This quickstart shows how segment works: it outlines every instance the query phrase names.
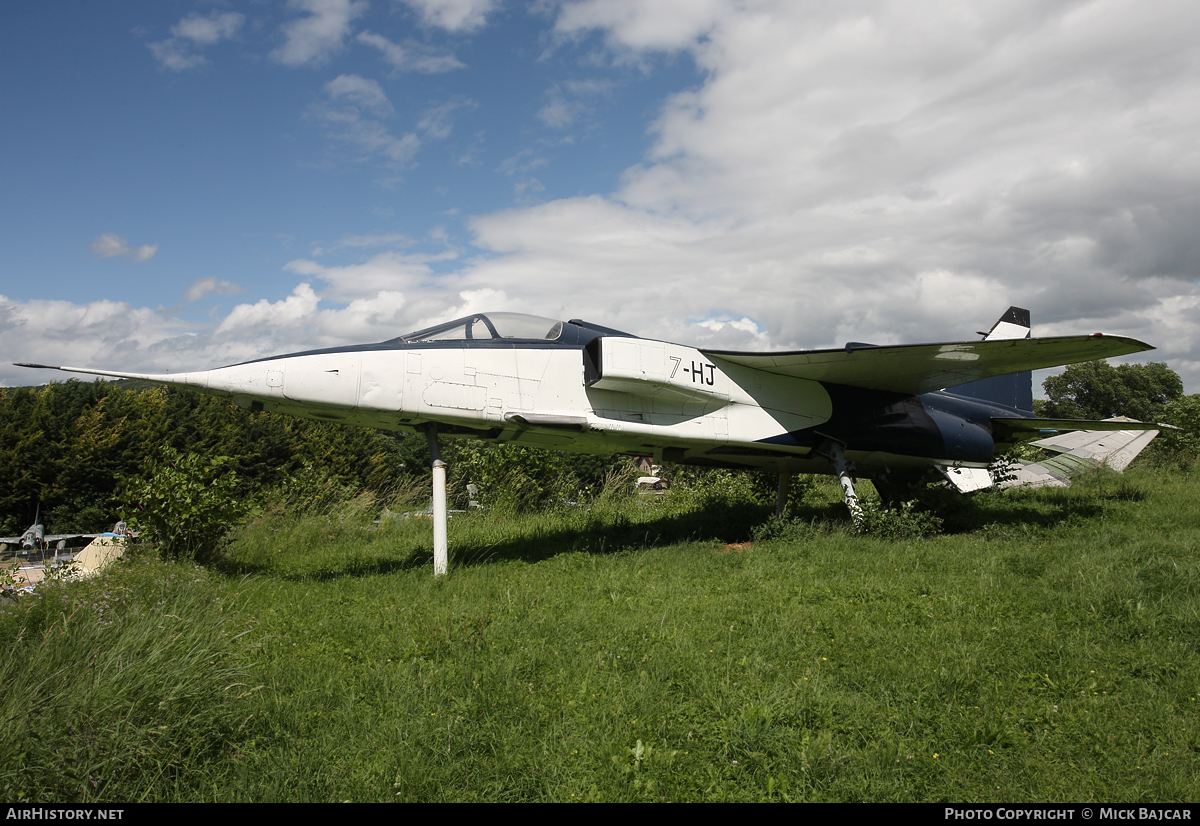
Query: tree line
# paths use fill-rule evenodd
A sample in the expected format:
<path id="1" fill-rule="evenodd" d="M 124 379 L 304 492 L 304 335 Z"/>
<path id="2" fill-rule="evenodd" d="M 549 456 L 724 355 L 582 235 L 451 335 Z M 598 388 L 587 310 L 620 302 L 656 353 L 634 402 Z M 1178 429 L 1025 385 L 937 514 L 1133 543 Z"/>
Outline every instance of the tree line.
<path id="1" fill-rule="evenodd" d="M 234 472 L 242 500 L 255 497 L 309 471 L 349 492 L 368 491 L 385 500 L 396 489 L 427 484 L 430 464 L 425 436 L 373 430 L 264 412 L 249 413 L 228 400 L 178 388 L 150 386 L 140 382 L 72 381 L 0 391 L 0 492 L 0 535 L 19 535 L 39 514 L 49 533 L 108 531 L 119 517 L 129 517 L 137 502 L 129 494 L 130 482 L 160 466 L 164 456 L 196 454 L 221 460 L 222 473 Z M 600 488 L 609 472 L 630 462 L 626 457 L 569 456 L 519 445 L 487 445 L 469 440 L 446 440 L 443 445 L 455 506 L 466 507 L 468 482 L 485 489 L 494 499 L 503 488 L 507 499 L 519 506 L 541 505 L 550 491 L 585 491 Z"/>

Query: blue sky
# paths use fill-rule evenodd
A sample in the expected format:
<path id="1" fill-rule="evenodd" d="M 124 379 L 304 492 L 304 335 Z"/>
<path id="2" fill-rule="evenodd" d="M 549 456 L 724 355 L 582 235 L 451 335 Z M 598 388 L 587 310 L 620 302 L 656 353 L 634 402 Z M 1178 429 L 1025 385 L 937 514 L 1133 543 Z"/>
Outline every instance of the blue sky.
<path id="1" fill-rule="evenodd" d="M 886 342 L 970 338 L 1012 304 L 1031 308 L 1037 335 L 1102 331 L 1136 336 L 1161 347 L 1141 360 L 1165 360 L 1200 391 L 1199 221 L 1200 6 L 1168 2 L 803 3 L 766 0 L 542 0 L 298 0 L 89 2 L 6 5 L 0 15 L 2 141 L 0 188 L 0 384 L 45 380 L 6 363 L 28 361 L 161 371 L 203 368 L 309 347 L 378 340 L 474 310 L 512 310 L 578 318 L 685 343 L 747 349 L 825 347 L 851 340 Z"/>
<path id="2" fill-rule="evenodd" d="M 213 277 L 243 286 L 289 291 L 293 283 L 280 264 L 314 249 L 328 250 L 322 260 L 350 263 L 363 248 L 387 246 L 434 255 L 469 243 L 469 216 L 520 205 L 617 188 L 622 170 L 638 162 L 648 145 L 647 127 L 667 93 L 699 81 L 686 55 L 652 60 L 653 66 L 606 66 L 592 56 L 598 37 L 560 43 L 551 35 L 552 16 L 516 5 L 492 10 L 485 25 L 446 32 L 403 3 L 245 4 L 177 3 L 83 4 L 74 18 L 39 5 L 19 8 L 4 28 L 5 75 L 37 80 L 6 89 L 6 190 L 23 197 L 4 199 L 4 292 L 10 299 L 131 300 L 170 307 L 181 303 L 192 280 Z M 287 25 L 315 17 L 321 8 L 359 10 L 342 36 L 286 61 Z M 157 246 L 152 260 L 88 255 L 91 242 L 108 232 L 135 248 Z M 415 68 L 396 69 L 371 41 L 416 53 Z M 172 34 L 192 28 L 215 32 L 212 44 Z M 206 302 L 205 309 L 231 307 L 227 300 Z"/>

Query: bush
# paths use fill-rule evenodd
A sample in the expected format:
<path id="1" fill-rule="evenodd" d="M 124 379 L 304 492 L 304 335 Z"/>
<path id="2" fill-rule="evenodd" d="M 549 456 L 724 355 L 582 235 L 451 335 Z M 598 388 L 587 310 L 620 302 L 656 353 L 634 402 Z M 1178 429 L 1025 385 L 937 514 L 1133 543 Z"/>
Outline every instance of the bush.
<path id="1" fill-rule="evenodd" d="M 817 536 L 830 534 L 836 528 L 834 523 L 815 519 L 808 521 L 802 519 L 773 515 L 752 529 L 752 540 L 757 543 L 771 541 L 794 543 L 807 541 Z"/>
<path id="2" fill-rule="evenodd" d="M 939 534 L 942 530 L 943 520 L 932 513 L 918 509 L 917 501 L 909 501 L 892 508 L 872 500 L 860 500 L 859 504 L 862 510 L 862 519 L 856 526 L 856 533 L 884 539 L 917 539 Z"/>
<path id="3" fill-rule="evenodd" d="M 465 507 L 467 503 L 463 498 L 469 484 L 474 486 L 480 503 L 490 510 L 515 513 L 534 510 L 552 503 L 557 497 L 578 498 L 578 482 L 570 472 L 566 458 L 561 454 L 513 444 L 494 445 L 475 441 L 464 441 L 453 444 L 453 454 L 448 456 L 451 489 L 458 497 L 457 506 Z"/>
<path id="4" fill-rule="evenodd" d="M 698 469 L 686 474 L 670 474 L 673 481 L 673 495 L 693 500 L 701 507 L 724 505 L 732 507 L 743 506 L 760 506 L 770 504 L 774 498 L 774 491 L 763 484 L 760 478 L 766 475 L 752 472 L 718 469 Z"/>
<path id="5" fill-rule="evenodd" d="M 141 540 L 155 544 L 164 558 L 209 562 L 219 557 L 225 535 L 246 512 L 248 504 L 239 494 L 239 482 L 235 471 L 222 469 L 226 460 L 224 456 L 210 459 L 193 454 L 182 455 L 171 448 L 164 448 L 161 459 L 151 461 L 141 476 L 125 480 L 124 497 L 137 511 L 129 520 L 132 528 L 140 533 Z"/>

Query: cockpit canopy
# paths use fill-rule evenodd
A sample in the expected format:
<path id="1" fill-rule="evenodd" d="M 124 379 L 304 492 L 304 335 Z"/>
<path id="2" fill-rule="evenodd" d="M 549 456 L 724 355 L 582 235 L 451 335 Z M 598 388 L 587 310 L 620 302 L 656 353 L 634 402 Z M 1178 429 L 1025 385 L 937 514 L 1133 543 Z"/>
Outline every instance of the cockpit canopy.
<path id="1" fill-rule="evenodd" d="M 436 341 L 513 339 L 557 341 L 563 334 L 563 321 L 519 313 L 501 312 L 475 315 L 461 318 L 402 336 L 399 340 L 408 343 Z"/>
<path id="2" fill-rule="evenodd" d="M 269 361 L 287 357 L 347 352 L 402 350 L 429 344 L 436 348 L 479 347 L 484 349 L 497 348 L 540 348 L 546 345 L 564 348 L 581 348 L 600 336 L 634 337 L 627 333 L 576 319 L 564 321 L 520 313 L 500 312 L 471 315 L 385 341 L 371 344 L 348 345 L 276 356 L 254 361 Z"/>

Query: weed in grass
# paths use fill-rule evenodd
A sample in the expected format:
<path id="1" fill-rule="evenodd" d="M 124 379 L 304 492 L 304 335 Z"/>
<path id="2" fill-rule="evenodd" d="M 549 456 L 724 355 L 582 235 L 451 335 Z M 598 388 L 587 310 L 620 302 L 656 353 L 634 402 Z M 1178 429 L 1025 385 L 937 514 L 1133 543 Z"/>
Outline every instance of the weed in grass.
<path id="1" fill-rule="evenodd" d="M 920 539 L 940 533 L 942 529 L 942 519 L 936 515 L 921 508 L 916 501 L 905 502 L 896 507 L 886 507 L 872 500 L 864 500 L 859 503 L 862 511 L 862 518 L 856 526 L 856 533 L 889 540 L 905 540 Z"/>
<path id="2" fill-rule="evenodd" d="M 14 559 L 10 565 L 0 567 L 0 599 L 4 602 L 14 601 L 20 596 L 21 590 L 27 583 L 25 579 L 20 573 L 20 565 L 19 560 Z"/>
<path id="3" fill-rule="evenodd" d="M 941 533 L 942 521 L 936 514 L 926 511 L 915 501 L 906 502 L 893 507 L 886 506 L 876 500 L 862 498 L 859 502 L 863 518 L 856 524 L 816 518 L 804 519 L 787 514 L 771 517 L 752 528 L 752 536 L 757 543 L 771 540 L 795 543 L 836 532 L 895 541 L 923 539 Z"/>

